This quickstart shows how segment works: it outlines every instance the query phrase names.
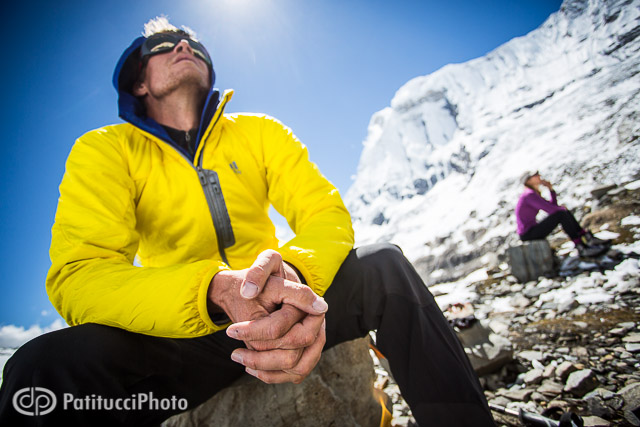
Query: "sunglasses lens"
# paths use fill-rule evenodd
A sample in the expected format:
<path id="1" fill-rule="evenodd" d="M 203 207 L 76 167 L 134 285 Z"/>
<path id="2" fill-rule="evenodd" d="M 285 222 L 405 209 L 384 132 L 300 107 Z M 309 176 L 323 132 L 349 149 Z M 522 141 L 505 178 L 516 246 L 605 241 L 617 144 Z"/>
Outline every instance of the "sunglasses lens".
<path id="1" fill-rule="evenodd" d="M 166 41 L 157 44 L 150 49 L 150 53 L 158 53 L 170 50 L 174 48 L 175 44 L 175 43 L 170 41 Z"/>
<path id="2" fill-rule="evenodd" d="M 182 40 L 186 39 L 195 55 L 210 65 L 212 63 L 210 58 L 206 52 L 203 45 L 195 41 L 180 35 L 166 33 L 164 34 L 159 34 L 149 37 L 143 44 L 141 50 L 141 57 L 144 58 L 148 56 L 170 51 Z"/>

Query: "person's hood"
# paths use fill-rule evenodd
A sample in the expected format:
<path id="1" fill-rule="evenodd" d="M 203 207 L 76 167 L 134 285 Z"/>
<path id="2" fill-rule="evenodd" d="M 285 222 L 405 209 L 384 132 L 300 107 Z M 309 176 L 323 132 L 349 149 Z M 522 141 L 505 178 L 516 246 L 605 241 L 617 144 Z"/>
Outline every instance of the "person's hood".
<path id="1" fill-rule="evenodd" d="M 119 117 L 135 126 L 156 136 L 169 143 L 189 157 L 188 153 L 174 143 L 164 128 L 154 120 L 147 117 L 145 108 L 138 98 L 133 95 L 132 88 L 140 69 L 140 49 L 146 38 L 142 36 L 135 39 L 132 43 L 122 54 L 115 68 L 113 76 L 113 84 L 118 94 L 118 107 Z M 213 88 L 215 81 L 215 72 L 212 65 L 210 71 L 211 83 L 210 88 L 201 117 L 197 140 L 200 141 L 202 134 L 213 117 L 219 102 L 220 94 L 218 90 Z"/>

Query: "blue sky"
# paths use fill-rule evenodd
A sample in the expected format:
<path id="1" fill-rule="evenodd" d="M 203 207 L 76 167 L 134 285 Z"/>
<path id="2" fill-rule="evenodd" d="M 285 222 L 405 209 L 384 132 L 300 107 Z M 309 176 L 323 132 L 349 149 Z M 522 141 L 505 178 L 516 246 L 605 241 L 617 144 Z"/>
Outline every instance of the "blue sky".
<path id="1" fill-rule="evenodd" d="M 101 2 L 71 0 L 55 2 L 49 1 L 2 2 L 4 48 L 2 114 L 2 192 L 0 308 L 0 325 L 48 325 L 58 317 L 47 297 L 43 283 L 50 264 L 48 256 L 49 241 L 65 159 L 75 139 L 86 131 L 118 121 L 115 92 L 111 85 L 112 70 L 123 49 L 141 33 L 144 21 L 164 13 L 175 25 L 187 25 L 195 30 L 213 57 L 218 87 L 237 91 L 227 111 L 268 112 L 290 126 L 310 150 L 311 158 L 344 195 L 356 169 L 371 114 L 387 106 L 397 89 L 413 77 L 428 74 L 449 63 L 463 62 L 483 55 L 507 41 L 535 29 L 562 4 L 555 0 L 437 1 L 311 0 L 112 0 Z"/>

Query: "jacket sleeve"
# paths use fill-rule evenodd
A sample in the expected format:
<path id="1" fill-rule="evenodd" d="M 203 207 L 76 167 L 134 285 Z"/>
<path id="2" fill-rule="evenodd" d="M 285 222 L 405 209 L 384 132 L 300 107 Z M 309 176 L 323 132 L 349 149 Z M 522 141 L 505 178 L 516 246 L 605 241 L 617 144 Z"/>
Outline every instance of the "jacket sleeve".
<path id="1" fill-rule="evenodd" d="M 292 264 L 301 272 L 309 286 L 319 295 L 323 295 L 331 283 L 340 266 L 353 247 L 354 237 L 350 216 L 337 190 L 320 172 L 317 166 L 309 160 L 307 149 L 295 136 L 292 131 L 273 118 L 267 117 L 263 122 L 263 149 L 268 188 L 268 196 L 275 209 L 284 216 L 296 236 L 278 249 L 284 260 Z"/>
<path id="2" fill-rule="evenodd" d="M 529 195 L 527 200 L 530 205 L 539 210 L 543 210 L 549 214 L 555 213 L 559 211 L 566 210 L 564 207 L 558 206 L 556 198 L 555 192 L 551 192 L 551 201 L 546 200 L 541 196 L 536 193 L 532 193 Z"/>
<path id="3" fill-rule="evenodd" d="M 134 332 L 167 337 L 191 337 L 205 335 L 220 329 L 209 318 L 206 304 L 209 283 L 217 271 L 229 268 L 220 261 L 206 260 L 160 268 L 140 267 L 132 265 L 140 241 L 136 228 L 136 194 L 134 182 L 129 174 L 125 152 L 115 132 L 101 129 L 87 134 L 75 142 L 66 164 L 66 171 L 60 186 L 60 197 L 53 227 L 50 254 L 52 265 L 46 279 L 47 292 L 54 306 L 69 325 L 96 323 L 117 327 Z"/>

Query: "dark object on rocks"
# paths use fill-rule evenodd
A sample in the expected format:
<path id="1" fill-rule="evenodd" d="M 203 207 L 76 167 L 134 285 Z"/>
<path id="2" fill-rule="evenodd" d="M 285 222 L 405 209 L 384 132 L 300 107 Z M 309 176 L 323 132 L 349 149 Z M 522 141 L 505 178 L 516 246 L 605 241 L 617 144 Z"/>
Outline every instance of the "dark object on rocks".
<path id="1" fill-rule="evenodd" d="M 341 344 L 323 353 L 321 360 L 312 373 L 300 384 L 281 384 L 269 385 L 247 375 L 193 410 L 173 417 L 163 423 L 163 427 L 240 426 L 309 426 L 377 426 L 381 425 L 382 407 L 376 396 L 373 385 L 375 378 L 373 363 L 369 353 L 369 338 L 365 338 Z"/>
<path id="2" fill-rule="evenodd" d="M 521 245 L 512 247 L 507 250 L 512 275 L 516 277 L 522 283 L 534 280 L 541 276 L 546 276 L 553 275 L 555 271 L 553 254 L 547 240 L 534 240 L 525 242 Z"/>
<path id="3" fill-rule="evenodd" d="M 449 319 L 449 324 L 454 328 L 456 328 L 460 330 L 470 328 L 476 321 L 477 320 L 474 315 L 473 315 L 461 318 Z"/>
<path id="4" fill-rule="evenodd" d="M 473 306 L 468 302 L 466 303 L 455 303 L 448 307 L 444 312 L 444 314 L 451 326 L 460 330 L 470 328 L 477 320 L 474 314 Z"/>
<path id="5" fill-rule="evenodd" d="M 625 259 L 630 258 L 636 258 L 635 253 L 624 254 L 614 249 L 608 249 L 603 253 L 595 257 L 589 258 L 583 258 L 570 255 L 561 260 L 558 275 L 564 277 L 577 275 L 586 271 L 592 271 L 596 270 L 600 271 L 609 270 L 614 268 Z"/>

